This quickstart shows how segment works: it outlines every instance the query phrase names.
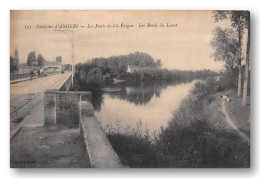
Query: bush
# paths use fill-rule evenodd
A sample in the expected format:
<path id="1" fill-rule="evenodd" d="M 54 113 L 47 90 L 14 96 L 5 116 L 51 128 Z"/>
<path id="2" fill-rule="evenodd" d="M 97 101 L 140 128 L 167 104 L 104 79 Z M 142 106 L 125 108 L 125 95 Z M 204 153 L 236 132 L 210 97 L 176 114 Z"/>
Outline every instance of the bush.
<path id="1" fill-rule="evenodd" d="M 154 157 L 155 154 L 154 147 L 151 142 L 147 141 L 146 139 L 142 137 L 138 137 L 138 136 L 134 134 L 129 135 L 119 134 L 121 133 L 117 133 L 113 134 L 109 134 L 107 135 L 110 142 L 113 146 L 113 147 L 119 156 L 122 163 L 130 167 L 134 167 L 138 168 L 145 167 L 157 167 L 157 162 L 155 158 Z"/>
<path id="2" fill-rule="evenodd" d="M 228 77 L 224 77 L 220 78 L 220 79 L 218 83 L 218 92 L 220 92 L 228 89 L 232 89 L 237 87 L 237 80 L 232 80 Z"/>
<path id="3" fill-rule="evenodd" d="M 79 66 L 76 71 L 75 76 L 76 81 L 76 86 L 78 90 L 89 91 L 91 91 L 93 95 L 94 95 L 101 92 L 100 91 L 102 88 L 104 84 L 102 72 L 100 68 L 99 67 L 95 67 L 86 65 L 84 66 Z"/>
<path id="4" fill-rule="evenodd" d="M 117 120 L 115 128 L 111 123 L 104 128 L 107 134 L 109 140 L 114 149 L 117 153 L 122 163 L 130 167 L 134 167 L 138 168 L 145 167 L 158 167 L 160 162 L 161 161 L 157 160 L 161 158 L 158 155 L 157 147 L 152 141 L 150 133 L 147 129 L 143 130 L 141 119 L 137 124 L 137 128 L 132 128 L 128 126 L 126 127 L 120 126 L 120 122 Z"/>
<path id="5" fill-rule="evenodd" d="M 210 78 L 205 81 L 200 81 L 196 83 L 191 93 L 195 95 L 201 100 L 206 99 L 207 102 L 210 103 L 212 102 L 214 98 L 214 94 L 218 92 L 221 92 L 225 90 L 231 89 L 235 87 L 236 87 L 234 81 L 231 81 L 229 77 L 221 77 L 218 79 L 214 78 Z"/>
<path id="6" fill-rule="evenodd" d="M 211 103 L 212 102 L 214 98 L 213 93 L 214 95 L 217 91 L 218 92 L 219 85 L 219 81 L 213 78 L 209 78 L 209 79 L 204 82 L 205 81 L 202 81 L 196 82 L 194 87 L 192 91 L 190 92 L 195 95 L 196 95 L 199 100 L 203 100 L 206 99 L 207 103 Z"/>

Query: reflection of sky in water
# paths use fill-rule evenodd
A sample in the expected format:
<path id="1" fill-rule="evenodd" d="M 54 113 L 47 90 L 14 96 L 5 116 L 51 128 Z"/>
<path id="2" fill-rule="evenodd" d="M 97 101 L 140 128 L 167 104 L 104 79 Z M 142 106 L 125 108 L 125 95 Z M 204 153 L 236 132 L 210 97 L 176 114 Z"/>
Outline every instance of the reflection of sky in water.
<path id="1" fill-rule="evenodd" d="M 147 124 L 147 128 L 151 131 L 160 129 L 160 126 L 166 126 L 168 121 L 172 116 L 172 112 L 177 109 L 182 100 L 187 96 L 190 90 L 194 83 L 194 82 L 190 83 L 185 83 L 173 86 L 169 86 L 161 91 L 160 97 L 153 95 L 150 101 L 145 104 L 137 105 L 132 102 L 109 96 L 109 94 L 103 94 L 103 102 L 100 111 L 95 112 L 96 116 L 100 119 L 103 126 L 107 124 L 111 124 L 115 125 L 116 121 L 117 120 L 121 121 L 120 125 L 125 126 L 130 126 L 136 128 L 136 125 L 141 118 L 144 128 Z"/>

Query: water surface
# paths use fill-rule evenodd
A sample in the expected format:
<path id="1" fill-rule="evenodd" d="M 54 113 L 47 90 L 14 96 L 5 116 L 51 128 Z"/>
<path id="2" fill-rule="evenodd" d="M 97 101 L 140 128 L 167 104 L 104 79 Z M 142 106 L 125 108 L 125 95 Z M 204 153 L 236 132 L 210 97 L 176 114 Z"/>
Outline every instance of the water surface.
<path id="1" fill-rule="evenodd" d="M 195 81 L 180 81 L 169 84 L 165 82 L 152 82 L 136 84 L 131 84 L 109 85 L 112 87 L 121 88 L 120 92 L 107 93 L 103 92 L 99 97 L 94 97 L 93 104 L 95 109 L 95 113 L 96 117 L 100 120 L 103 127 L 104 127 L 108 124 L 111 124 L 115 126 L 119 124 L 124 127 L 129 126 L 133 128 L 137 128 L 137 123 L 141 120 L 144 129 L 146 128 L 150 130 L 150 131 L 159 130 L 161 126 L 165 127 L 168 121 L 173 117 L 172 115 L 174 110 L 178 109 L 181 102 L 188 94 L 190 90 L 193 86 Z"/>

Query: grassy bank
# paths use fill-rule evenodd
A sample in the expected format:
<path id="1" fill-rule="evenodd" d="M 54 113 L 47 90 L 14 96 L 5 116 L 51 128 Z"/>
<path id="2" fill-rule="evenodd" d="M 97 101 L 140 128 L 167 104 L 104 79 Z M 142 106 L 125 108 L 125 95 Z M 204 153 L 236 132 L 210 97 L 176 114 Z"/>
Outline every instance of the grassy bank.
<path id="1" fill-rule="evenodd" d="M 147 131 L 143 132 L 137 124 L 137 129 L 121 129 L 125 131 L 120 132 L 116 129 L 108 130 L 107 135 L 113 147 L 118 154 L 122 162 L 130 167 L 250 167 L 250 148 L 249 143 L 239 136 L 236 131 L 229 127 L 225 120 L 225 116 L 220 111 L 220 105 L 216 104 L 221 100 L 217 93 L 232 88 L 226 78 L 218 80 L 212 78 L 204 82 L 200 82 L 196 83 L 193 89 L 186 99 L 183 100 L 178 110 L 173 113 L 173 118 L 171 118 L 166 128 L 162 128 L 160 132 L 151 137 L 151 132 Z"/>

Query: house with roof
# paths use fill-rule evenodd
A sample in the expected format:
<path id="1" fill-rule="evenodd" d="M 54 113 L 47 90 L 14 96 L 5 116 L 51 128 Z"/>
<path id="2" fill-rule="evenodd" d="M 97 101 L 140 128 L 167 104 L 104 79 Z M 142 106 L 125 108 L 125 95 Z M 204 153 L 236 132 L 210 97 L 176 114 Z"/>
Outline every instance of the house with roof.
<path id="1" fill-rule="evenodd" d="M 132 65 L 128 65 L 127 70 L 128 73 L 138 72 L 136 71 L 141 70 L 141 67 Z"/>

